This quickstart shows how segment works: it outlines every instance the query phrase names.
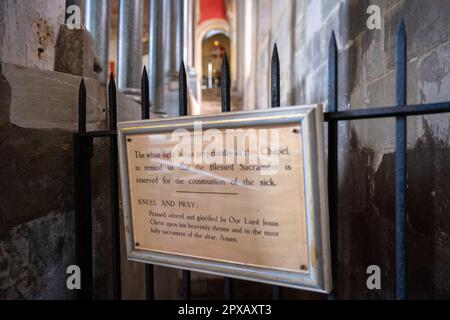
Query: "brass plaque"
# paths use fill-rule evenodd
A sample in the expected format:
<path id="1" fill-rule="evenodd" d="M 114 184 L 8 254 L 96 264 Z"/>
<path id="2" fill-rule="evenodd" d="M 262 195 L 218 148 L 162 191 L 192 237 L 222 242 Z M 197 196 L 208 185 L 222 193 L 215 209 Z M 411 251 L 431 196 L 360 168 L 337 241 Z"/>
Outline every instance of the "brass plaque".
<path id="1" fill-rule="evenodd" d="M 117 123 L 122 196 L 128 258 L 137 261 L 320 292 L 331 292 L 331 274 L 326 177 L 323 155 L 323 123 L 321 105 L 315 105 L 248 112 L 240 112 L 208 116 L 197 116 Z"/>
<path id="2" fill-rule="evenodd" d="M 130 184 L 130 198 L 135 245 L 141 249 L 164 252 L 206 259 L 295 271 L 306 270 L 308 265 L 307 234 L 305 216 L 305 201 L 303 181 L 303 163 L 301 143 L 301 129 L 299 125 L 288 125 L 280 127 L 243 128 L 241 133 L 247 136 L 250 129 L 258 140 L 259 136 L 276 136 L 282 143 L 273 151 L 268 143 L 258 141 L 258 149 L 265 154 L 271 153 L 273 160 L 270 164 L 252 163 L 250 156 L 243 157 L 241 161 L 234 160 L 227 164 L 224 156 L 219 157 L 215 153 L 225 153 L 212 147 L 209 152 L 203 152 L 210 142 L 194 135 L 193 131 L 188 132 L 191 143 L 190 149 L 194 152 L 196 139 L 202 141 L 201 148 L 204 158 L 211 156 L 209 161 L 202 159 L 189 164 L 172 162 L 171 154 L 179 141 L 172 139 L 172 132 L 162 133 L 130 135 L 127 140 L 128 173 Z M 238 154 L 250 150 L 252 139 L 242 139 L 242 143 L 226 151 Z M 226 129 L 220 129 L 221 141 L 226 141 Z M 213 155 L 219 160 L 213 163 Z M 237 133 L 235 140 L 241 139 Z M 196 135 L 203 135 L 201 130 Z"/>

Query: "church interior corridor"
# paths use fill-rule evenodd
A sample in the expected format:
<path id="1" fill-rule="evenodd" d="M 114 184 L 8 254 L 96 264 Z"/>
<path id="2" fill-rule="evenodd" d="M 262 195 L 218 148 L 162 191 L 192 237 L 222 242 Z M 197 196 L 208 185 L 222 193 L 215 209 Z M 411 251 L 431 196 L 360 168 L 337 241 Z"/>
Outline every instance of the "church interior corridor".
<path id="1" fill-rule="evenodd" d="M 450 300 L 450 21 L 450 0 L 0 0 L 0 300 L 281 300 Z M 228 129 L 238 129 L 240 135 L 229 139 L 238 146 L 218 148 Z M 247 158 L 241 163 L 206 163 L 217 155 Z M 205 162 L 193 164 L 181 156 L 182 151 Z M 270 161 L 249 161 L 255 152 L 263 153 Z M 198 135 L 195 125 L 205 119 L 205 126 Z M 176 140 L 184 132 L 189 138 Z M 277 134 L 262 136 L 273 129 Z M 170 225 L 176 232 L 164 230 Z"/>

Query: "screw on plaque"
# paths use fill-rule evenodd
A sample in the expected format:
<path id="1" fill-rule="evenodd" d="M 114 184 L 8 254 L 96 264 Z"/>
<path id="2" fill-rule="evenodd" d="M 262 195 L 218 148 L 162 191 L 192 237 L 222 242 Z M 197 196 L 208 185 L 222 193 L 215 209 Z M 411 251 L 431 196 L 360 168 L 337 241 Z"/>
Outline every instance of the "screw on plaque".
<path id="1" fill-rule="evenodd" d="M 299 130 L 295 128 L 291 131 L 294 133 L 298 133 L 299 131 Z"/>
<path id="2" fill-rule="evenodd" d="M 127 138 L 127 141 L 130 142 L 133 140 L 131 138 Z"/>
<path id="3" fill-rule="evenodd" d="M 302 270 L 307 270 L 307 267 L 305 265 L 301 265 L 300 268 Z"/>
<path id="4" fill-rule="evenodd" d="M 141 243 L 137 242 L 136 241 L 135 246 L 139 246 L 140 244 Z"/>

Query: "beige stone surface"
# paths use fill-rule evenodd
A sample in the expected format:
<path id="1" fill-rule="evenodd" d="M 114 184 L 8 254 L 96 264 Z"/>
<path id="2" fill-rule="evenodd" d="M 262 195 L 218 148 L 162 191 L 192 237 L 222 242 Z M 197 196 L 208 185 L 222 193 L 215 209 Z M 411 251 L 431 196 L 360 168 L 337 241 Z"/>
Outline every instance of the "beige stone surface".
<path id="1" fill-rule="evenodd" d="M 45 70 L 54 70 L 55 54 L 55 46 L 57 39 L 60 25 L 64 23 L 65 11 L 65 0 L 35 0 L 31 1 L 17 0 L 2 0 L 0 3 L 0 61 Z"/>
<path id="2" fill-rule="evenodd" d="M 89 32 L 83 28 L 71 30 L 64 25 L 61 25 L 56 45 L 55 54 L 55 71 L 92 78 L 94 77 L 94 41 L 90 32 Z"/>
<path id="3" fill-rule="evenodd" d="M 10 94 L 10 122 L 20 127 L 41 129 L 46 128 L 56 128 L 76 131 L 78 121 L 78 95 L 81 78 L 70 74 L 20 67 L 15 65 L 2 63 L 2 73 L 11 88 Z M 85 79 L 87 95 L 87 130 L 106 129 L 107 94 L 105 86 L 95 79 Z M 118 117 L 119 121 L 140 119 L 141 109 L 138 103 L 118 93 Z"/>

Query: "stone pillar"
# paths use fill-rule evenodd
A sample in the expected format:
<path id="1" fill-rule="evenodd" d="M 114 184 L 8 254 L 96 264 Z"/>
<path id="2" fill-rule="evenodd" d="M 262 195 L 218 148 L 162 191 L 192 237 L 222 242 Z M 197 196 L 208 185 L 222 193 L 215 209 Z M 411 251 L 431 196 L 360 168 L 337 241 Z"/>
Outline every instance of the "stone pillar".
<path id="1" fill-rule="evenodd" d="M 228 12 L 227 12 L 229 20 L 230 28 L 230 57 L 229 55 L 230 62 L 230 66 L 231 88 L 236 91 L 238 74 L 237 67 L 237 40 L 238 36 L 237 25 L 237 0 L 233 0 L 228 2 Z"/>
<path id="2" fill-rule="evenodd" d="M 195 45 L 195 27 L 196 22 L 195 7 L 196 0 L 188 0 L 185 2 L 184 13 L 184 25 L 185 27 L 183 40 L 184 48 L 184 58 L 187 69 L 188 85 L 190 92 L 197 101 L 200 95 L 198 91 L 200 87 L 196 71 L 194 67 L 195 55 L 194 51 Z"/>
<path id="3" fill-rule="evenodd" d="M 183 0 L 164 0 L 163 4 L 164 28 L 163 33 L 164 64 L 165 78 L 164 80 L 165 84 L 165 110 L 170 116 L 174 116 L 178 115 L 178 72 L 183 55 Z"/>
<path id="4" fill-rule="evenodd" d="M 164 65 L 166 77 L 169 81 L 173 80 L 178 77 L 178 72 L 182 57 L 183 47 L 182 34 L 183 36 L 183 14 L 182 16 L 183 8 L 183 0 L 165 0 L 163 2 L 164 28 L 164 56 L 165 58 Z"/>
<path id="5" fill-rule="evenodd" d="M 118 87 L 121 92 L 132 95 L 140 95 L 140 82 L 142 71 L 142 62 L 143 50 L 142 45 L 144 4 L 143 0 L 120 0 L 119 7 L 119 24 L 118 47 Z"/>
<path id="6" fill-rule="evenodd" d="M 189 66 L 193 64 L 193 51 L 192 49 L 194 45 L 193 38 L 194 25 L 193 24 L 192 16 L 194 13 L 194 0 L 185 0 L 183 8 L 183 20 L 184 24 L 183 35 L 183 58 L 185 65 Z"/>
<path id="7" fill-rule="evenodd" d="M 152 103 L 154 113 L 167 114 L 174 116 L 178 114 L 178 72 L 183 56 L 183 51 L 184 26 L 183 28 L 184 7 L 183 0 L 150 0 L 149 47 L 149 60 L 148 64 L 149 74 L 150 96 Z"/>
<path id="8" fill-rule="evenodd" d="M 91 32 L 94 42 L 94 51 L 96 63 L 100 67 L 98 79 L 102 82 L 106 82 L 108 78 L 109 43 L 109 17 L 110 13 L 109 0 L 85 0 L 85 25 L 87 30 Z"/>
<path id="9" fill-rule="evenodd" d="M 255 79 L 257 58 L 257 18 L 255 14 L 258 4 L 256 0 L 248 0 L 244 1 L 236 1 L 237 9 L 237 47 L 236 51 L 237 55 L 237 86 L 239 94 L 243 97 L 243 108 L 251 110 L 256 109 L 256 85 L 257 81 Z"/>
<path id="10" fill-rule="evenodd" d="M 163 39 L 161 30 L 163 30 L 163 0 L 150 0 L 149 42 L 149 53 L 148 70 L 149 76 L 150 98 L 153 113 L 160 114 L 164 114 L 164 62 Z"/>

